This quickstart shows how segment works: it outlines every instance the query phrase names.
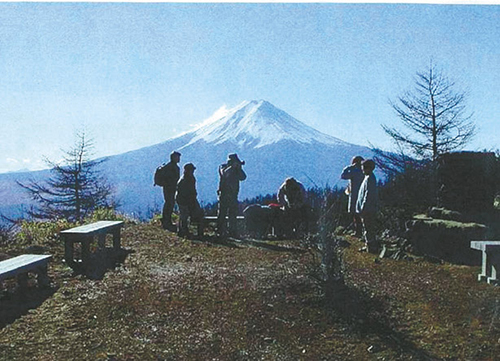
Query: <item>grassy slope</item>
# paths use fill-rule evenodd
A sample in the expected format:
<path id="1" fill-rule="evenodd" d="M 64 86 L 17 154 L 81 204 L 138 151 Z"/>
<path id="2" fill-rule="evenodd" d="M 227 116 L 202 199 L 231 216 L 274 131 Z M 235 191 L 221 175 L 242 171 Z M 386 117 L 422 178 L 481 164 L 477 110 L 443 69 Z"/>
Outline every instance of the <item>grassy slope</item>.
<path id="1" fill-rule="evenodd" d="M 436 359 L 459 360 L 493 360 L 500 358 L 500 288 L 476 283 L 477 268 L 433 264 L 421 261 L 374 261 L 374 257 L 357 251 L 360 242 L 351 239 L 352 246 L 345 249 L 348 287 L 339 290 L 326 302 L 319 287 L 307 274 L 316 260 L 310 252 L 297 252 L 287 246 L 300 246 L 289 242 L 273 242 L 272 250 L 231 243 L 224 245 L 183 240 L 150 225 L 128 225 L 123 232 L 123 246 L 133 250 L 121 267 L 107 273 L 103 280 L 97 281 L 73 275 L 61 263 L 62 248 L 57 244 L 52 251 L 56 256 L 50 272 L 56 288 L 53 294 L 31 290 L 45 301 L 0 330 L 0 359 L 5 360 L 213 360 L 412 360 Z M 0 306 L 15 302 L 17 295 L 4 296 Z"/>

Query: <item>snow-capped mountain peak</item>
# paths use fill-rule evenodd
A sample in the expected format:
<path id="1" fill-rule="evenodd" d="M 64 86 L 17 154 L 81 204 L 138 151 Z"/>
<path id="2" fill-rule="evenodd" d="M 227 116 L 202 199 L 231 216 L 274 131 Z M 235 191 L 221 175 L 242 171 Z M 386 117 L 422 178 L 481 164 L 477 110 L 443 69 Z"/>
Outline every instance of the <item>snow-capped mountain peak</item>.
<path id="1" fill-rule="evenodd" d="M 346 143 L 338 139 L 320 132 L 308 126 L 265 100 L 245 101 L 239 105 L 229 110 L 222 117 L 218 118 L 212 116 L 213 120 L 192 132 L 192 137 L 188 145 L 201 141 L 213 144 L 219 144 L 230 142 L 236 145 L 257 148 L 276 143 L 285 140 L 294 141 L 300 143 L 310 144 L 319 142 L 333 145 Z"/>

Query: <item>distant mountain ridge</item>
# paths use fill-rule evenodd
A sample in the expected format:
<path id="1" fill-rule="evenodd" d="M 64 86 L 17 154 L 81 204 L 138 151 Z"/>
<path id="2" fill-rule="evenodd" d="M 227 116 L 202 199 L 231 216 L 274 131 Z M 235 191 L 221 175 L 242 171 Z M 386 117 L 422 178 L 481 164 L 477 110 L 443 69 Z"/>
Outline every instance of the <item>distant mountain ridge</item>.
<path id="1" fill-rule="evenodd" d="M 195 174 L 197 181 L 198 197 L 202 203 L 215 202 L 218 183 L 218 166 L 226 161 L 228 153 L 237 153 L 246 163 L 244 169 L 249 178 L 241 184 L 240 199 L 266 194 L 275 193 L 280 185 L 286 177 L 293 176 L 303 183 L 306 187 L 334 185 L 340 182 L 339 175 L 354 155 L 374 156 L 369 148 L 352 144 L 318 131 L 308 126 L 265 100 L 244 102 L 196 129 L 155 145 L 109 157 L 102 165 L 102 170 L 114 187 L 123 212 L 147 219 L 154 211 L 160 210 L 163 203 L 161 188 L 153 187 L 153 173 L 157 166 L 167 161 L 173 149 L 182 153 L 180 167 L 187 162 L 193 162 L 197 168 Z M 0 212 L 29 204 L 29 201 L 15 183 L 16 174 L 0 174 L 0 198 L 2 205 Z M 18 173 L 21 178 L 32 176 L 42 179 L 48 176 L 48 171 Z"/>

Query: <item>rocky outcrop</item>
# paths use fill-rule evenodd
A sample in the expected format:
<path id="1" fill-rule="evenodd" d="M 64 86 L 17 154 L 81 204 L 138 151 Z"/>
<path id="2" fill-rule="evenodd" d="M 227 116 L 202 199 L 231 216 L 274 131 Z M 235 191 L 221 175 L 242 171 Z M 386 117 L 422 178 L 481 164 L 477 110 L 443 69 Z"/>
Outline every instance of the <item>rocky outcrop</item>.
<path id="1" fill-rule="evenodd" d="M 478 252 L 471 249 L 469 244 L 473 240 L 485 240 L 489 233 L 489 228 L 484 224 L 473 222 L 465 222 L 463 216 L 458 212 L 449 211 L 444 209 L 434 209 L 425 215 L 418 215 L 407 222 L 406 226 L 407 230 L 406 235 L 407 239 L 411 242 L 415 253 L 429 256 L 441 259 L 445 261 L 458 264 L 477 265 L 481 265 L 481 256 Z M 436 217 L 442 217 L 446 219 L 434 218 Z"/>

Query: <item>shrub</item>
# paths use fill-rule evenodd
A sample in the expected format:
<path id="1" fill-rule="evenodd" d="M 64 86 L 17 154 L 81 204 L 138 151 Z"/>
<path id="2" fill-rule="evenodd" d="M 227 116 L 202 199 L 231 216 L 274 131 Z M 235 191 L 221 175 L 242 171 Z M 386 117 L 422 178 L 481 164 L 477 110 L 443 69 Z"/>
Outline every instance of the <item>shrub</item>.
<path id="1" fill-rule="evenodd" d="M 161 226 L 162 222 L 162 214 L 160 213 L 155 213 L 150 219 L 149 223 L 154 225 Z M 177 224 L 179 220 L 179 215 L 175 213 L 172 213 L 172 223 Z"/>
<path id="2" fill-rule="evenodd" d="M 68 229 L 75 226 L 75 224 L 63 219 L 52 221 L 34 221 L 22 220 L 19 225 L 20 229 L 16 236 L 18 242 L 24 245 L 42 245 L 50 243 L 56 239 L 57 239 L 59 232 L 63 230 Z"/>
<path id="3" fill-rule="evenodd" d="M 103 220 L 118 221 L 124 221 L 127 219 L 124 215 L 117 213 L 115 209 L 113 208 L 99 208 L 95 210 L 94 210 L 90 216 L 85 219 L 85 222 L 88 223 L 95 222 Z"/>
<path id="4" fill-rule="evenodd" d="M 4 245 L 12 241 L 14 233 L 14 225 L 12 224 L 6 224 L 0 223 L 0 245 Z"/>
<path id="5" fill-rule="evenodd" d="M 395 174 L 388 178 L 387 182 L 379 188 L 379 195 L 382 205 L 400 208 L 415 212 L 424 212 L 428 207 L 437 205 L 437 193 L 436 166 L 432 163 L 423 163 L 421 164 L 416 164 L 412 167 L 410 167 L 401 173 Z"/>
<path id="6" fill-rule="evenodd" d="M 390 235 L 401 237 L 405 236 L 406 226 L 406 222 L 412 218 L 415 213 L 411 208 L 390 206 L 381 207 L 381 208 L 377 215 L 378 223 L 377 234 L 388 230 Z"/>

